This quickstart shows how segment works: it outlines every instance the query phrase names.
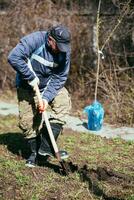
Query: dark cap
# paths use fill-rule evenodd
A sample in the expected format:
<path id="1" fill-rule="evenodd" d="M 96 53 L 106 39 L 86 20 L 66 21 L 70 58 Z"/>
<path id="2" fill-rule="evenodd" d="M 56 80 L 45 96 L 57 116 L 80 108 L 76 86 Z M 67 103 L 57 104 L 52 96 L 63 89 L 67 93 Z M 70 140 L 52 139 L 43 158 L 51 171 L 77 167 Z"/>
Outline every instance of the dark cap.
<path id="1" fill-rule="evenodd" d="M 62 25 L 57 25 L 59 26 L 52 27 L 50 30 L 49 35 L 53 37 L 55 40 L 60 51 L 62 52 L 66 52 L 70 51 L 71 48 L 70 43 L 71 39 L 71 35 L 68 29 L 66 29 L 68 28 Z"/>

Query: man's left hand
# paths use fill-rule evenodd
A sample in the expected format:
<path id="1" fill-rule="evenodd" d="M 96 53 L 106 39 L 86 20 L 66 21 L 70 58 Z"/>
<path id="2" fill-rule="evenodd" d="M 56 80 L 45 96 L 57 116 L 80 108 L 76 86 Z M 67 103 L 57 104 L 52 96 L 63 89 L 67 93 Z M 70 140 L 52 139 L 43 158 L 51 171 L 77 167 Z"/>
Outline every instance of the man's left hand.
<path id="1" fill-rule="evenodd" d="M 48 101 L 45 99 L 43 99 L 41 104 L 40 102 L 38 108 L 39 109 L 39 113 L 42 113 L 47 109 L 48 105 Z"/>

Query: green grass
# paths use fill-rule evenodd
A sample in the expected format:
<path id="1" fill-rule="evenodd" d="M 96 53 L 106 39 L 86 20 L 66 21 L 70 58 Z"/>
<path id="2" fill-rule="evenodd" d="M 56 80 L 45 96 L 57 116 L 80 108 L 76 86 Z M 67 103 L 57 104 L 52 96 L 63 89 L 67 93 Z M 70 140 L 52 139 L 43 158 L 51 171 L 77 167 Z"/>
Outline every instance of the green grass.
<path id="1" fill-rule="evenodd" d="M 11 200 L 15 199 L 20 200 L 49 200 L 53 199 L 64 200 L 77 200 L 104 199 L 103 197 L 98 195 L 96 192 L 91 190 L 88 181 L 83 182 L 80 178 L 79 172 L 70 173 L 69 176 L 61 176 L 56 169 L 59 164 L 56 159 L 52 159 L 51 165 L 42 166 L 38 166 L 34 168 L 25 168 L 25 161 L 29 153 L 27 145 L 20 131 L 17 126 L 17 117 L 6 116 L 8 117 L 1 117 L 0 130 L 0 200 Z M 108 169 L 125 174 L 125 175 L 134 179 L 134 158 L 133 156 L 134 142 L 126 142 L 118 138 L 113 140 L 100 137 L 89 133 L 76 133 L 70 130 L 65 130 L 63 135 L 60 136 L 58 142 L 58 146 L 65 149 L 69 152 L 70 156 L 69 160 L 78 165 L 79 170 L 86 164 L 89 169 L 97 169 L 97 167 L 105 167 Z M 105 192 L 105 195 L 116 195 L 119 199 L 134 200 L 134 184 L 130 185 L 126 183 L 126 188 L 117 183 L 112 184 L 106 181 L 98 181 L 100 189 Z"/>

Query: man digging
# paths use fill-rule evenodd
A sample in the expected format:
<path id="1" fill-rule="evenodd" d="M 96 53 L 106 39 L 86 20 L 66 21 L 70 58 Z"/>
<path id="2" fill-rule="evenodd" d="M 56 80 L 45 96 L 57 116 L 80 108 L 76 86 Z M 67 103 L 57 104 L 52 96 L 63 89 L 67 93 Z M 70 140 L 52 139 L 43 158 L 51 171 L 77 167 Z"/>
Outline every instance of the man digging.
<path id="1" fill-rule="evenodd" d="M 19 126 L 23 131 L 24 135 L 27 139 L 31 150 L 31 154 L 26 162 L 26 166 L 34 167 L 36 163 L 38 154 L 44 156 L 55 156 L 54 152 L 48 133 L 45 123 L 42 123 L 42 113 L 46 110 L 49 104 L 51 110 L 51 114 L 49 119 L 54 136 L 56 140 L 61 132 L 66 122 L 66 115 L 68 115 L 71 108 L 71 102 L 70 97 L 67 91 L 64 86 L 68 76 L 70 65 L 70 56 L 71 52 L 70 43 L 71 38 L 69 30 L 65 26 L 59 25 L 49 29 L 48 31 L 40 31 L 32 33 L 22 38 L 15 48 L 11 51 L 8 57 L 8 60 L 11 65 L 17 72 L 16 79 L 17 93 L 19 109 Z M 43 105 L 39 105 L 34 89 L 38 83 L 43 102 Z M 68 153 L 64 150 L 59 152 L 62 160 L 68 157 Z M 32 70 L 29 66 L 29 62 L 32 67 Z M 39 138 L 41 141 L 39 144 Z"/>

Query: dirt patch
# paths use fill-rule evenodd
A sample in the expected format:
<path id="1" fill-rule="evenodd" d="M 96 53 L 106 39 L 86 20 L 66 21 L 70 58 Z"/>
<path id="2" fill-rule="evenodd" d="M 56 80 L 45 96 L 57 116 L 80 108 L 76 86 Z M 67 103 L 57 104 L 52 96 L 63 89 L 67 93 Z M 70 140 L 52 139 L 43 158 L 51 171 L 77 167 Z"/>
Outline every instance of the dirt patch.
<path id="1" fill-rule="evenodd" d="M 106 200 L 122 200 L 126 199 L 127 194 L 129 191 L 129 196 L 131 191 L 133 195 L 134 187 L 134 179 L 131 178 L 133 177 L 129 177 L 129 176 L 122 173 L 116 172 L 112 170 L 109 170 L 105 167 L 99 167 L 95 170 L 96 169 L 88 169 L 88 166 L 85 165 L 84 167 L 79 170 L 81 181 L 87 182 L 88 183 L 88 187 L 91 192 L 97 196 L 102 198 Z M 111 188 L 112 185 L 112 190 L 106 190 L 106 188 L 102 187 L 102 186 L 104 182 L 106 186 L 107 184 L 107 188 Z"/>
<path id="2" fill-rule="evenodd" d="M 86 165 L 80 168 L 78 165 L 71 162 L 66 162 L 66 166 L 68 170 L 68 177 L 70 174 L 75 172 L 79 174 L 80 180 L 82 182 L 86 182 L 88 185 L 89 192 L 98 197 L 101 197 L 101 199 L 108 200 L 125 200 L 128 196 L 133 195 L 134 187 L 134 178 L 122 173 L 111 170 L 113 169 L 108 169 L 105 167 L 97 167 L 97 169 L 90 168 Z M 59 166 L 59 173 L 62 175 L 66 175 L 61 169 Z"/>
<path id="3" fill-rule="evenodd" d="M 32 169 L 25 167 L 25 162 L 30 153 L 28 149 L 27 144 L 22 135 L 16 127 L 16 119 L 9 117 L 1 118 L 0 148 L 1 155 L 0 160 L 0 200 L 25 199 L 50 200 L 58 199 L 56 200 L 74 200 L 78 199 L 83 200 L 99 200 L 97 199 L 106 200 L 134 200 L 134 173 L 133 162 L 134 164 L 133 155 L 134 143 L 125 141 L 120 139 L 108 139 L 97 136 L 96 135 L 74 132 L 70 129 L 64 131 L 57 142 L 59 149 L 65 149 L 69 155 L 69 159 L 66 161 L 69 168 L 69 176 L 61 176 L 60 171 L 61 167 L 57 159 L 54 158 L 47 162 L 44 157 L 40 157 L 39 162 L 36 167 Z"/>

